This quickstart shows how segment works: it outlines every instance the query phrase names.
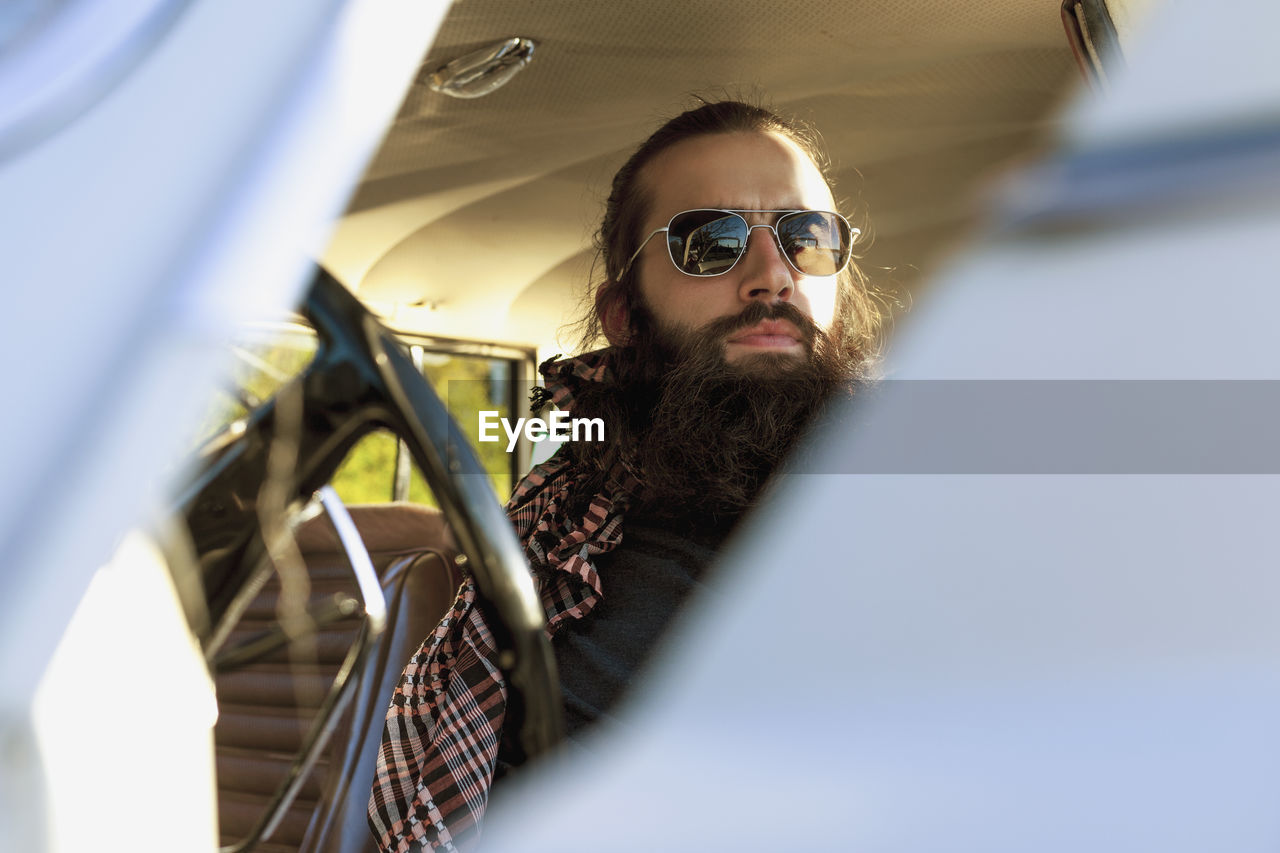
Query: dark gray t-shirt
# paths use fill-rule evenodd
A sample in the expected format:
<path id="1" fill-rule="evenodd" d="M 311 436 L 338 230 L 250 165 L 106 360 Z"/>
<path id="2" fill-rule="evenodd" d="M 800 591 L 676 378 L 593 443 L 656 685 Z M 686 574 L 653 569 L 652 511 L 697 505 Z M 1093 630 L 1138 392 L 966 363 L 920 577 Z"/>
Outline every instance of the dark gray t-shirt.
<path id="1" fill-rule="evenodd" d="M 593 722 L 609 716 L 651 656 L 682 607 L 702 587 L 706 571 L 729 533 L 729 527 L 700 526 L 695 532 L 669 522 L 648 520 L 632 511 L 623 521 L 623 540 L 614 551 L 592 558 L 600 577 L 602 595 L 593 609 L 583 619 L 567 619 L 552 639 L 564 699 L 565 731 L 570 744 L 583 743 L 577 736 Z M 494 797 L 500 788 L 497 783 L 512 773 L 523 762 L 513 744 L 514 729 L 509 725 L 504 731 L 495 769 Z"/>
<path id="2" fill-rule="evenodd" d="M 586 725 L 609 714 L 628 689 L 635 675 L 648 661 L 671 622 L 694 592 L 702 586 L 703 578 L 724 537 L 724 531 L 681 532 L 668 525 L 627 516 L 623 524 L 623 540 L 616 550 L 594 558 L 603 593 L 595 608 L 581 620 L 571 620 L 554 636 L 553 643 L 564 699 L 566 733 L 571 739 Z"/>

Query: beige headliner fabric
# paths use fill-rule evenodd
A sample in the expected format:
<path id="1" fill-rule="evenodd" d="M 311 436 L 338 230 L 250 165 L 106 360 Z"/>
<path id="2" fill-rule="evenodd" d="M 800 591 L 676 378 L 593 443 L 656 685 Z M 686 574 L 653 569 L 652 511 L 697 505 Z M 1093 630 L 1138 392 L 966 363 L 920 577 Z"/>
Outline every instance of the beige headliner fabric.
<path id="1" fill-rule="evenodd" d="M 613 170 L 661 120 L 687 106 L 690 92 L 756 95 L 819 126 L 830 148 L 838 195 L 853 218 L 869 217 L 875 241 L 864 247 L 864 264 L 883 288 L 906 293 L 972 223 L 974 187 L 1047 140 L 1051 114 L 1075 85 L 1075 70 L 1060 21 L 1057 0 L 997 0 L 981 4 L 950 2 L 674 2 L 670 0 L 460 0 L 451 11 L 419 77 L 467 51 L 512 34 L 539 40 L 533 63 L 507 86 L 482 100 L 453 100 L 415 84 L 338 227 L 324 260 L 343 281 L 384 311 L 399 303 L 393 324 L 453 337 L 553 346 L 553 337 L 588 280 L 591 238 Z M 412 302 L 430 303 L 434 309 L 405 307 Z"/>

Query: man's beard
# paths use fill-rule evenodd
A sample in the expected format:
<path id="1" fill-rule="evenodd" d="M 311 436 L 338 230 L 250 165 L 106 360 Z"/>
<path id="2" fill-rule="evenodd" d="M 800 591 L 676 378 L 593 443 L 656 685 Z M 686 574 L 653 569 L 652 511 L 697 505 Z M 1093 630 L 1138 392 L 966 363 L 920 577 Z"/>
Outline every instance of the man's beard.
<path id="1" fill-rule="evenodd" d="M 634 311 L 630 346 L 615 348 L 611 382 L 584 390 L 575 401 L 574 416 L 602 418 L 606 442 L 574 445 L 575 457 L 591 472 L 582 483 L 588 493 L 578 496 L 587 501 L 623 466 L 639 481 L 639 489 L 628 497 L 632 511 L 657 520 L 681 523 L 689 527 L 728 527 L 755 502 L 764 484 L 807 425 L 838 390 L 851 390 L 858 359 L 835 344 L 807 315 L 789 303 L 754 303 L 737 315 L 716 320 L 696 329 L 660 329 L 649 310 Z M 729 336 L 769 319 L 789 321 L 800 331 L 805 353 L 777 352 L 749 353 L 731 363 L 725 359 Z"/>

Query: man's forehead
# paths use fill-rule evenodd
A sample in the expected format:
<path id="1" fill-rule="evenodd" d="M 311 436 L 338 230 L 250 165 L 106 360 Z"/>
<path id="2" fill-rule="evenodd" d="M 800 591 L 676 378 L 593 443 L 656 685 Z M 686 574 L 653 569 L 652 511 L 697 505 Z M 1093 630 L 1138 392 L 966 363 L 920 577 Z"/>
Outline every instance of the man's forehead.
<path id="1" fill-rule="evenodd" d="M 697 136 L 680 142 L 656 156 L 641 176 L 651 202 L 650 218 L 664 221 L 679 210 L 699 208 L 758 209 L 835 208 L 832 195 L 820 171 L 807 154 L 790 139 L 775 133 L 735 132 Z"/>

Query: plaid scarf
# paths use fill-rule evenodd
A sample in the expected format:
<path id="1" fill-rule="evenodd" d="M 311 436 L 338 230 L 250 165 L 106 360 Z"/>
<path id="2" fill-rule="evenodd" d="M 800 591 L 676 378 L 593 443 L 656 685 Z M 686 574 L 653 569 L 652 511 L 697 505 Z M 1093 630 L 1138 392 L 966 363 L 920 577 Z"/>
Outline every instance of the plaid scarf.
<path id="1" fill-rule="evenodd" d="M 405 668 L 388 710 L 369 807 L 370 826 L 382 852 L 403 853 L 415 848 L 457 850 L 473 846 L 486 808 L 506 712 L 507 685 L 496 661 L 498 653 L 492 633 L 479 612 L 474 579 L 466 578 L 452 607 Z M 592 558 L 619 545 L 627 492 L 636 484 L 625 471 L 610 481 L 615 486 L 596 496 L 580 518 L 567 514 L 577 477 L 563 447 L 549 461 L 535 467 L 519 484 L 505 508 L 524 547 L 547 618 L 547 632 L 550 637 L 569 619 L 580 619 L 592 610 L 603 594 Z M 547 385 L 541 396 L 565 411 L 572 411 L 574 390 L 607 378 L 609 349 L 544 364 L 540 368 Z"/>

